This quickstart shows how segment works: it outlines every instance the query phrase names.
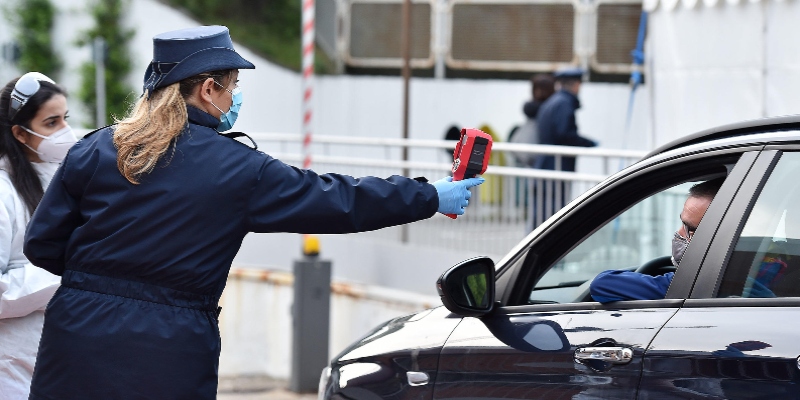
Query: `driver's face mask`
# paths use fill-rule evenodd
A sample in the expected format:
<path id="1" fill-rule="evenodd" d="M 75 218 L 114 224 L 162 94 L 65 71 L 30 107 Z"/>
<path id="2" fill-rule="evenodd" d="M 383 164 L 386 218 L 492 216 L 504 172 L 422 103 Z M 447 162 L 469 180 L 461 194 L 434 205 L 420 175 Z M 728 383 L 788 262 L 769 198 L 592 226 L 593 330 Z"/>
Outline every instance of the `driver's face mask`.
<path id="1" fill-rule="evenodd" d="M 686 249 L 689 244 L 689 239 L 681 235 L 676 231 L 672 240 L 672 258 L 671 260 L 674 266 L 677 267 L 685 253 Z"/>

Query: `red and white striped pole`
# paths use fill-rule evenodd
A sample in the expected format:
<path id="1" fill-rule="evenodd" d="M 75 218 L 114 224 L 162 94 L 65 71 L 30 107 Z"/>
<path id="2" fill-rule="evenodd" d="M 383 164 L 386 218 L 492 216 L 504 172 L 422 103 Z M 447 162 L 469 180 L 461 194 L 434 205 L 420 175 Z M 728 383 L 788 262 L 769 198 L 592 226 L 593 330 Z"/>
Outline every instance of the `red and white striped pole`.
<path id="1" fill-rule="evenodd" d="M 314 70 L 315 30 L 315 0 L 302 0 L 302 72 L 303 76 L 302 81 L 303 93 L 302 108 L 303 150 L 304 157 L 303 162 L 303 168 L 307 169 L 311 167 L 312 118 L 312 102 Z"/>

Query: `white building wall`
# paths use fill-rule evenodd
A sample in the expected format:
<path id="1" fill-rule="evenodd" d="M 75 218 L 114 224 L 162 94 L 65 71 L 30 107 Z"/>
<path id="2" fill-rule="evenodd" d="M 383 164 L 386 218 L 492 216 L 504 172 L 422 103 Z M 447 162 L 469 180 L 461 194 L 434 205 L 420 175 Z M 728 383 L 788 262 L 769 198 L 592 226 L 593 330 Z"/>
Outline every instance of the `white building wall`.
<path id="1" fill-rule="evenodd" d="M 416 139 L 441 139 L 449 126 L 454 125 L 477 127 L 488 123 L 504 140 L 513 126 L 523 123 L 522 105 L 530 96 L 530 84 L 525 81 L 414 78 L 410 86 L 410 106 L 409 137 Z M 318 134 L 381 137 L 402 137 L 402 81 L 399 77 L 324 76 L 317 78 L 315 109 L 315 129 Z M 650 149 L 648 95 L 646 86 L 637 92 L 630 132 L 627 138 L 624 133 L 630 89 L 626 84 L 584 83 L 580 95 L 582 106 L 577 115 L 579 127 L 585 135 L 597 139 L 603 147 L 613 148 Z"/>
<path id="2" fill-rule="evenodd" d="M 800 89 L 800 39 L 800 27 L 797 22 L 800 18 L 800 3 L 791 1 L 767 1 L 768 9 L 766 16 L 767 22 L 765 35 L 766 47 L 766 63 L 768 68 L 765 74 L 766 98 L 766 108 L 769 116 L 796 114 L 800 111 L 800 97 L 798 93 Z"/>
<path id="3" fill-rule="evenodd" d="M 648 43 L 654 106 L 654 126 L 657 145 L 691 133 L 723 124 L 764 117 L 794 114 L 800 110 L 800 99 L 796 94 L 800 88 L 800 26 L 796 23 L 800 15 L 800 6 L 797 2 L 768 0 L 754 1 L 714 1 L 698 2 L 692 7 L 685 7 L 689 2 L 661 1 L 656 4 L 650 19 Z"/>

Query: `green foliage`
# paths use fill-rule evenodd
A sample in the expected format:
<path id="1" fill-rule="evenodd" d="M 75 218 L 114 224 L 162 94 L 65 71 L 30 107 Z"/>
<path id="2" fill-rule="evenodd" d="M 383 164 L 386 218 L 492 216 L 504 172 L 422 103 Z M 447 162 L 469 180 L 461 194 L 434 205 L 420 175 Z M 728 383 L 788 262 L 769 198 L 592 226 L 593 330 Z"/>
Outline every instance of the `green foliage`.
<path id="1" fill-rule="evenodd" d="M 244 45 L 268 59 L 278 64 L 294 70 L 299 70 L 301 66 L 301 0 L 163 0 L 168 4 L 185 10 L 196 19 L 207 25 L 224 25 L 228 27 L 234 40 Z"/>
<path id="2" fill-rule="evenodd" d="M 61 67 L 61 63 L 53 48 L 51 34 L 56 10 L 50 0 L 20 0 L 17 5 L 9 8 L 5 14 L 9 16 L 9 20 L 15 27 L 15 40 L 19 46 L 20 54 L 18 65 L 23 72 L 34 71 L 42 72 L 54 79 Z"/>
<path id="3" fill-rule="evenodd" d="M 466 281 L 475 306 L 479 307 L 483 307 L 487 305 L 488 301 L 485 297 L 487 292 L 487 285 L 486 276 L 479 273 L 466 276 Z"/>
<path id="4" fill-rule="evenodd" d="M 131 71 L 131 59 L 128 51 L 129 43 L 135 32 L 133 29 L 124 29 L 121 25 L 121 19 L 128 5 L 128 0 L 96 0 L 90 7 L 89 11 L 95 22 L 95 26 L 80 35 L 78 45 L 87 46 L 92 46 L 94 38 L 99 37 L 104 39 L 106 43 L 105 74 L 106 98 L 106 123 L 112 123 L 114 117 L 124 117 L 135 98 L 135 94 L 132 88 L 126 84 L 128 75 Z M 78 96 L 93 118 L 88 123 L 88 127 L 94 126 L 96 120 L 95 65 L 93 60 L 83 64 L 80 71 L 82 80 L 81 86 L 78 92 Z"/>

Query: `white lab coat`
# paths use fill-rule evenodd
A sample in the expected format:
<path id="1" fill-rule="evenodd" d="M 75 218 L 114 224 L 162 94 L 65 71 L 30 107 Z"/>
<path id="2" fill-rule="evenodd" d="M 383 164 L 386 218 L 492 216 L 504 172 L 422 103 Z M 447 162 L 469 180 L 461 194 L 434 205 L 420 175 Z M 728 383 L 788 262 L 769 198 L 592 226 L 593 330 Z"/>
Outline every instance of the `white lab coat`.
<path id="1" fill-rule="evenodd" d="M 30 217 L 22 200 L 14 189 L 7 171 L 7 161 L 4 157 L 0 162 L 0 399 L 5 400 L 27 399 L 44 318 L 44 309 L 57 288 L 61 278 L 29 263 L 23 253 L 23 245 L 25 229 Z M 56 163 L 33 163 L 45 189 L 58 167 Z"/>

